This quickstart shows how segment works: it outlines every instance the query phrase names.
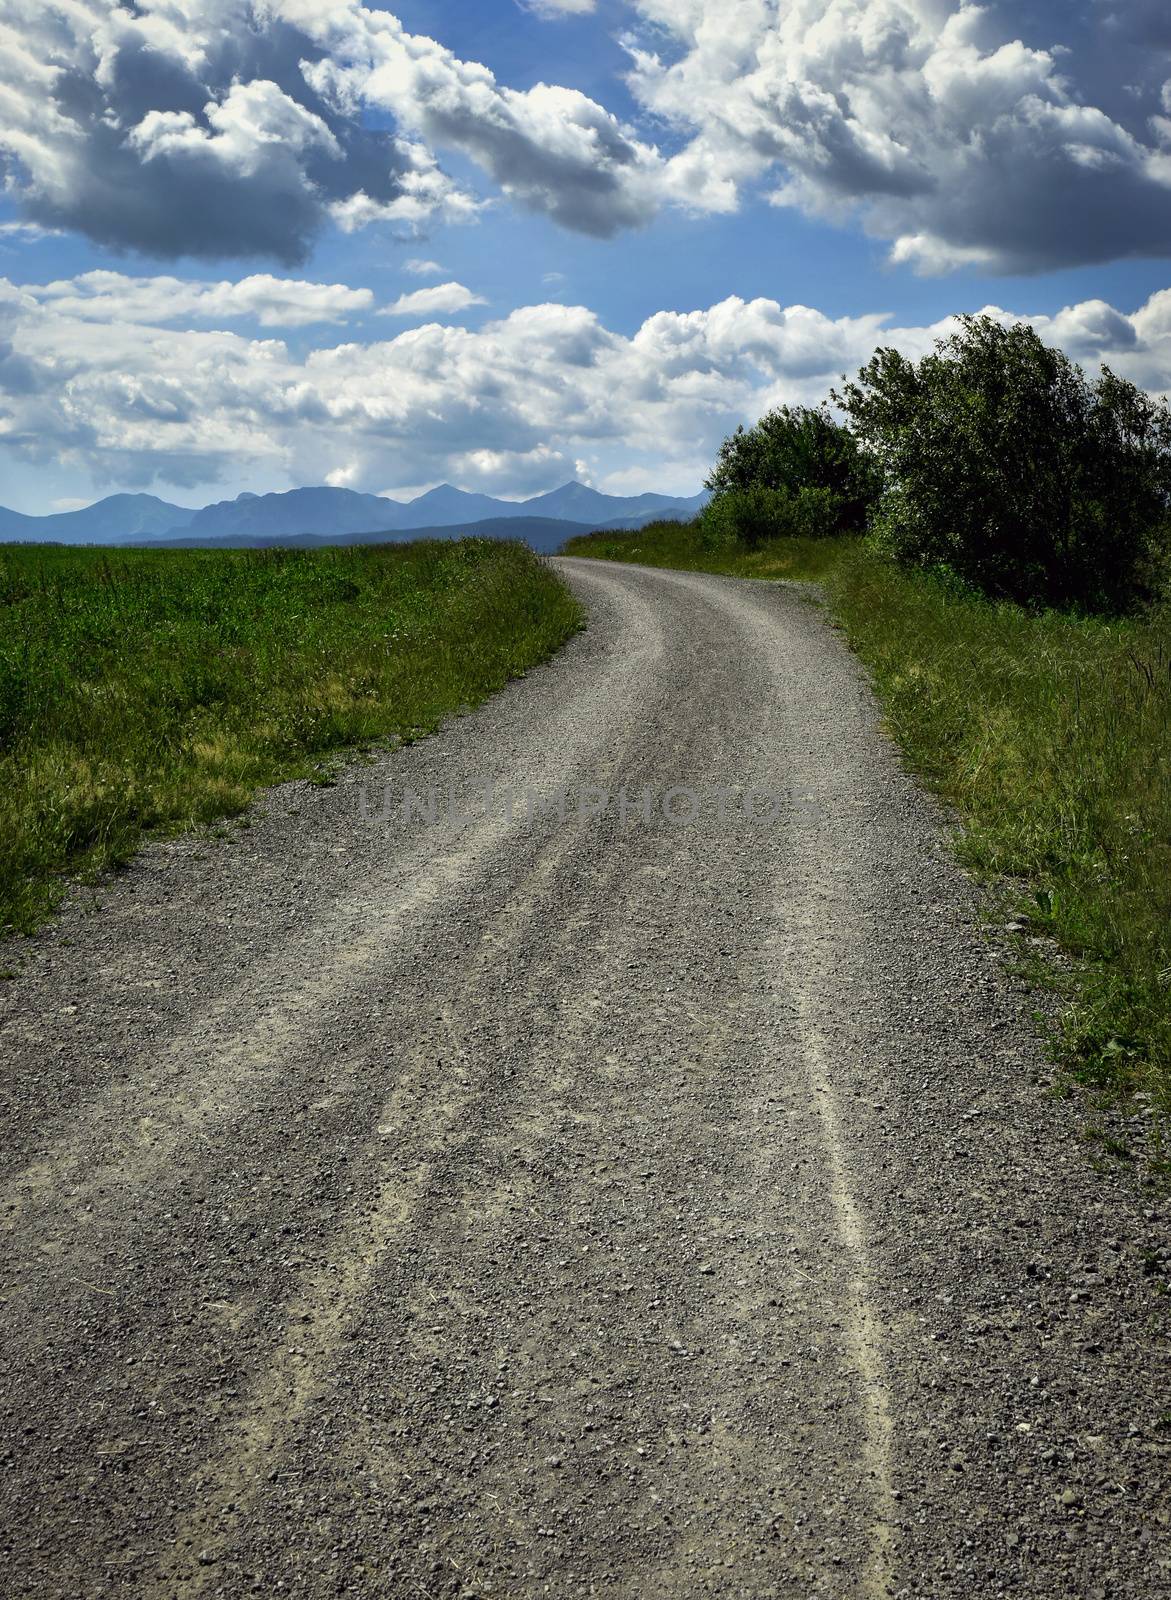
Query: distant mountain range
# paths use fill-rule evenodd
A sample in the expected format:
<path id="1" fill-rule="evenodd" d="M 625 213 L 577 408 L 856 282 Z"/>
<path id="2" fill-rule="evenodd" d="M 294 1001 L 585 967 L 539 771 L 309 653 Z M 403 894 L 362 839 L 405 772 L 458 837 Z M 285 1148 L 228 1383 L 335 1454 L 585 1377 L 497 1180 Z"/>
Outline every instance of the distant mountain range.
<path id="1" fill-rule="evenodd" d="M 687 498 L 650 493 L 632 497 L 607 495 L 574 481 L 523 502 L 507 501 L 442 485 L 409 502 L 337 488 L 317 487 L 260 495 L 246 493 L 199 509 L 182 508 L 148 494 L 116 494 L 83 509 L 38 517 L 0 508 L 0 541 L 119 545 L 160 544 L 247 547 L 292 543 L 306 545 L 480 533 L 492 537 L 525 539 L 539 549 L 552 550 L 577 533 L 600 528 L 636 528 L 659 518 L 691 519 L 707 503 L 707 492 Z"/>
<path id="2" fill-rule="evenodd" d="M 171 538 L 133 541 L 137 548 L 314 548 L 345 545 L 399 543 L 423 539 L 455 540 L 465 537 L 480 537 L 524 541 L 541 554 L 554 554 L 570 538 L 595 531 L 596 523 L 578 524 L 559 519 L 532 517 L 509 517 L 429 526 L 404 530 L 373 530 L 366 528 L 359 532 L 322 535 L 303 534 L 262 537 L 255 534 L 229 534 L 214 539 L 183 532 Z"/>
<path id="3" fill-rule="evenodd" d="M 0 540 L 53 541 L 68 543 L 126 543 L 184 528 L 196 513 L 146 494 L 121 494 L 109 497 L 83 509 L 43 516 L 31 516 L 0 507 Z"/>

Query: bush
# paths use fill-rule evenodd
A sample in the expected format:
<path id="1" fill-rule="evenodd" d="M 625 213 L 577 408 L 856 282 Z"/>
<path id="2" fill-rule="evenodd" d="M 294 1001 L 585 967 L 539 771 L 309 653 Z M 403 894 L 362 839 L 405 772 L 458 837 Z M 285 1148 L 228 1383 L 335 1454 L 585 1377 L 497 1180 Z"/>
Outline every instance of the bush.
<path id="1" fill-rule="evenodd" d="M 887 485 L 870 519 L 877 543 L 909 567 L 943 566 L 986 595 L 1030 605 L 1088 612 L 1125 613 L 1152 597 L 1165 556 L 1171 507 L 1171 411 L 1107 369 L 1094 383 L 1061 352 L 1047 347 L 1029 325 L 1004 326 L 987 316 L 963 318 L 963 328 L 916 365 L 891 349 L 882 349 L 837 398 Z"/>
<path id="2" fill-rule="evenodd" d="M 753 485 L 745 488 L 726 490 L 711 501 L 699 518 L 701 545 L 710 551 L 740 543 L 753 549 L 767 541 L 782 538 L 826 538 L 841 532 L 841 511 L 839 498 L 827 489 L 806 487 L 796 490 Z"/>
<path id="3" fill-rule="evenodd" d="M 751 429 L 740 428 L 722 443 L 716 464 L 706 482 L 718 502 L 728 495 L 749 494 L 762 490 L 798 497 L 806 491 L 833 497 L 833 528 L 823 527 L 829 502 L 822 498 L 805 501 L 805 509 L 796 515 L 817 524 L 816 537 L 825 532 L 860 532 L 865 526 L 869 508 L 878 487 L 874 471 L 850 430 L 834 420 L 826 405 L 818 408 L 782 407 L 767 414 Z"/>

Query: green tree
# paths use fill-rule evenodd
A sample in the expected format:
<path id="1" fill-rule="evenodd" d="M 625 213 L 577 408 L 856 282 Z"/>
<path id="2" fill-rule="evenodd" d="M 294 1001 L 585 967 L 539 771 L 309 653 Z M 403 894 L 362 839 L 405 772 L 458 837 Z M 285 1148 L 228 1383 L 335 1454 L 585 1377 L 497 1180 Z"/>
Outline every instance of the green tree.
<path id="1" fill-rule="evenodd" d="M 717 460 L 706 482 L 717 501 L 723 496 L 747 496 L 750 502 L 763 505 L 762 490 L 794 500 L 811 490 L 821 513 L 829 503 L 833 514 L 814 518 L 821 532 L 861 532 L 876 486 L 873 469 L 850 430 L 835 420 L 826 405 L 816 408 L 783 406 L 766 414 L 750 430 L 741 426 L 721 445 Z M 779 532 L 786 519 L 778 518 Z"/>
<path id="2" fill-rule="evenodd" d="M 742 544 L 754 548 L 765 542 L 779 538 L 821 539 L 841 533 L 838 498 L 828 490 L 806 487 L 795 490 L 753 485 L 746 488 L 728 489 L 714 497 L 700 517 L 701 541 L 710 549 Z"/>
<path id="3" fill-rule="evenodd" d="M 1032 327 L 982 316 L 962 318 L 962 328 L 916 364 L 891 349 L 880 349 L 854 382 L 835 395 L 886 486 L 870 519 L 877 540 L 905 565 L 946 567 L 990 596 L 1041 606 L 1113 613 L 1130 610 L 1152 595 L 1165 556 L 1171 507 L 1171 410 L 1108 370 L 1093 382 L 1061 352 L 1045 345 Z"/>

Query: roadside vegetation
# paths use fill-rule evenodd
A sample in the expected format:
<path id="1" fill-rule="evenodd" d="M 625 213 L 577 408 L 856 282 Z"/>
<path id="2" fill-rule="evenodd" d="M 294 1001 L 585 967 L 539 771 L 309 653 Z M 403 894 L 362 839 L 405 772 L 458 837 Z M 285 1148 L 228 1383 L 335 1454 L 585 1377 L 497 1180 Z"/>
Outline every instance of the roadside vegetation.
<path id="1" fill-rule="evenodd" d="M 1057 985 L 1071 1000 L 1062 1024 L 1061 1055 L 1074 1076 L 1097 1088 L 1133 1090 L 1171 1118 L 1171 617 L 1165 612 L 1129 619 L 1106 619 L 997 604 L 864 553 L 841 562 L 829 580 L 830 602 L 853 647 L 871 671 L 892 732 L 921 776 L 956 808 L 963 824 L 958 843 L 965 862 L 998 882 L 1023 938 L 1056 939 L 1072 961 L 1044 968 L 1038 946 L 1028 945 L 1035 976 Z"/>
<path id="2" fill-rule="evenodd" d="M 672 568 L 763 579 L 786 579 L 813 581 L 825 578 L 841 559 L 841 541 L 823 538 L 773 538 L 752 546 L 732 536 L 712 537 L 709 524 L 699 520 L 689 523 L 670 521 L 652 523 L 632 533 L 602 531 L 573 538 L 564 545 L 565 554 Z"/>
<path id="3" fill-rule="evenodd" d="M 552 571 L 522 545 L 468 540 L 312 551 L 103 551 L 40 546 L 0 546 L 0 930 L 31 932 L 50 910 L 68 874 L 91 872 L 126 860 L 146 830 L 178 830 L 241 812 L 262 785 L 302 775 L 327 780 L 330 751 L 422 735 L 551 654 L 581 624 L 578 606 Z"/>
<path id="4" fill-rule="evenodd" d="M 572 553 L 754 577 L 822 580 L 833 615 L 872 674 L 891 729 L 913 766 L 959 814 L 959 848 L 967 864 L 994 880 L 1019 931 L 1032 975 L 1061 989 L 1067 998 L 1058 1047 L 1072 1077 L 1111 1094 L 1122 1092 L 1171 1118 L 1171 412 L 1109 371 L 1094 382 L 1028 328 L 973 317 L 918 364 L 884 349 L 835 398 L 840 413 L 784 408 L 726 441 L 709 481 L 713 504 L 690 526 L 575 540 Z M 1055 940 L 1063 956 L 1046 960 Z"/>

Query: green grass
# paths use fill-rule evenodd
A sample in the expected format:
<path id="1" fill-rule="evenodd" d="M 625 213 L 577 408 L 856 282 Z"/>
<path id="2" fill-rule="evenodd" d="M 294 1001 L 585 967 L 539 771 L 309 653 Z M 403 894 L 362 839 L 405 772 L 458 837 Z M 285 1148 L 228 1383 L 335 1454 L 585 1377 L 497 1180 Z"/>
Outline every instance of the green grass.
<path id="1" fill-rule="evenodd" d="M 52 909 L 67 874 L 90 874 L 128 858 L 146 830 L 177 830 L 241 812 L 262 785 L 298 776 L 326 778 L 330 751 L 419 736 L 545 658 L 582 624 L 578 606 L 551 570 L 523 546 L 471 540 L 315 551 L 116 551 L 20 546 L 0 548 L 0 930 L 31 932 Z"/>
<path id="2" fill-rule="evenodd" d="M 695 529 L 666 527 L 628 535 L 601 534 L 573 541 L 567 552 L 745 576 L 822 580 L 836 620 L 872 675 L 891 730 L 915 771 L 954 807 L 961 824 L 958 849 L 969 867 L 996 882 L 1028 938 L 1033 977 L 1067 993 L 1057 1052 L 1075 1078 L 1105 1092 L 1145 1095 L 1163 1128 L 1171 1116 L 1171 612 L 1128 623 L 1033 613 L 968 595 L 928 577 L 910 575 L 848 540 L 799 541 L 759 551 L 702 549 Z M 1054 940 L 1067 959 L 1054 963 L 1044 955 Z"/>
<path id="3" fill-rule="evenodd" d="M 788 579 L 807 581 L 823 579 L 839 560 L 848 541 L 819 539 L 778 539 L 751 551 L 739 545 L 711 546 L 705 543 L 696 524 L 659 522 L 633 532 L 599 532 L 570 539 L 563 548 L 563 554 L 760 579 Z"/>
<path id="4" fill-rule="evenodd" d="M 1063 976 L 1050 972 L 1071 999 L 1062 1026 L 1061 1054 L 1080 1080 L 1096 1087 L 1146 1094 L 1165 1120 L 1171 1113 L 1171 613 L 1123 623 L 1028 612 L 953 591 L 928 578 L 909 575 L 868 554 L 843 561 L 828 582 L 832 606 L 854 648 L 872 672 L 892 732 L 924 780 L 955 807 L 962 821 L 960 853 L 976 871 L 1003 881 L 1027 933 L 1054 938 L 1074 962 Z"/>

